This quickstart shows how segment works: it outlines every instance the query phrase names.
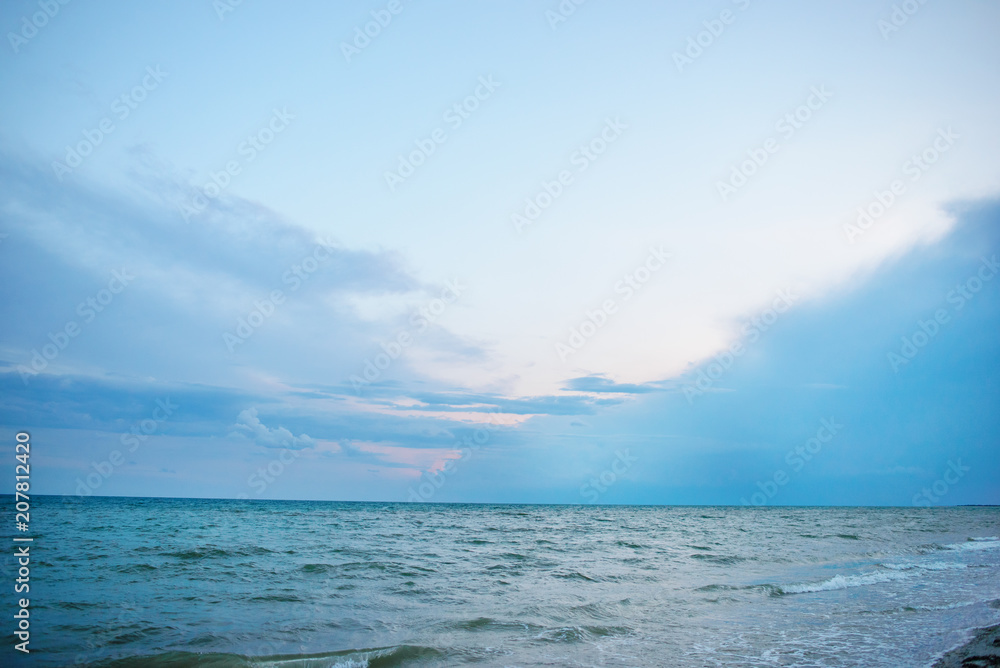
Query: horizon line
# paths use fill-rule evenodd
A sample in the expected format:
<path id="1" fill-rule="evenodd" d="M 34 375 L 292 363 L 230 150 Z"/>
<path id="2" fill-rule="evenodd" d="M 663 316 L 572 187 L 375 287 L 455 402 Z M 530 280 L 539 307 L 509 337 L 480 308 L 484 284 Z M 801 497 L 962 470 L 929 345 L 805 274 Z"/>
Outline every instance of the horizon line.
<path id="1" fill-rule="evenodd" d="M 316 499 L 280 499 L 220 497 L 142 496 L 120 495 L 35 494 L 34 498 L 42 497 L 66 499 L 112 499 L 210 501 L 271 502 L 362 504 L 387 504 L 417 506 L 497 505 L 514 506 L 613 507 L 689 508 L 864 508 L 906 509 L 955 508 L 977 507 L 986 508 L 999 508 L 1000 504 L 944 504 L 929 506 L 907 505 L 862 505 L 842 504 L 824 505 L 764 504 L 760 505 L 746 504 L 668 504 L 646 503 L 562 503 L 544 502 L 422 501 L 418 502 L 404 501 Z M 16 496 L 11 493 L 0 493 L 0 496 Z"/>

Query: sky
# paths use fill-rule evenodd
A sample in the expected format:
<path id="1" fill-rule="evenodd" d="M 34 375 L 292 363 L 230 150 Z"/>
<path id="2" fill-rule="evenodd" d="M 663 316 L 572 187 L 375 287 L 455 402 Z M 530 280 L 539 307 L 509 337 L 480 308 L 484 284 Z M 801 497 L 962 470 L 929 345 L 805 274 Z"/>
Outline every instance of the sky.
<path id="1" fill-rule="evenodd" d="M 225 0 L 85 3 L 11 0 L 0 5 L 0 279 L 0 430 L 10 445 L 22 430 L 32 436 L 32 490 L 44 494 L 448 502 L 816 505 L 1000 504 L 998 352 L 1000 183 L 1000 6 L 984 0 L 881 2 L 631 2 L 578 1 L 285 3 Z"/>

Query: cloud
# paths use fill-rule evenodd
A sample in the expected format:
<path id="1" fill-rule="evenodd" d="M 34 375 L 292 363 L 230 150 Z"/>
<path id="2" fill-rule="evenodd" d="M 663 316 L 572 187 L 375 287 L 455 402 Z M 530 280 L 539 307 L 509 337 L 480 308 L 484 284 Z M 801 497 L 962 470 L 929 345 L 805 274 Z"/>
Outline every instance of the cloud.
<path id="1" fill-rule="evenodd" d="M 564 389 L 569 391 L 599 393 L 610 393 L 641 394 L 663 390 L 659 383 L 631 384 L 617 384 L 603 375 L 598 374 L 570 379 L 566 383 Z"/>
<path id="2" fill-rule="evenodd" d="M 435 472 L 440 471 L 448 460 L 456 460 L 462 457 L 460 450 L 452 448 L 418 449 L 411 448 L 396 444 L 374 443 L 357 443 L 345 444 L 344 451 L 354 458 L 359 458 L 370 464 L 379 464 L 394 468 L 410 469 L 415 472 L 422 471 Z"/>
<path id="3" fill-rule="evenodd" d="M 256 407 L 241 411 L 230 435 L 247 438 L 253 441 L 258 445 L 268 448 L 287 448 L 296 450 L 316 447 L 316 441 L 304 433 L 296 437 L 285 427 L 269 428 L 260 421 Z"/>
<path id="4" fill-rule="evenodd" d="M 22 367 L 68 323 L 75 322 L 82 331 L 45 369 L 62 376 L 112 374 L 241 387 L 347 379 L 361 371 L 365 360 L 379 352 L 378 344 L 407 324 L 405 316 L 363 317 L 355 307 L 359 299 L 393 298 L 416 308 L 441 292 L 441 287 L 420 281 L 397 252 L 347 248 L 291 223 L 260 204 L 233 196 L 212 200 L 211 210 L 185 224 L 174 203 L 184 185 L 176 174 L 140 150 L 131 190 L 98 187 L 76 176 L 59 184 L 41 162 L 0 151 L 0 214 L 3 224 L 0 317 L 19 326 L 0 330 L 0 360 Z M 383 377 L 408 381 L 421 377 L 410 365 L 417 360 L 446 356 L 465 361 L 486 354 L 474 344 L 435 325 Z M 83 322 L 80 305 L 106 287 L 113 273 L 124 268 L 136 278 L 90 321 Z M 280 304 L 268 302 L 278 290 Z"/>
<path id="5" fill-rule="evenodd" d="M 716 380 L 728 391 L 705 391 L 689 400 L 675 386 L 695 380 L 713 359 L 680 378 L 666 381 L 675 391 L 651 392 L 588 418 L 587 436 L 558 437 L 563 423 L 556 417 L 536 419 L 532 424 L 538 451 L 548 451 L 547 461 L 591 459 L 596 467 L 607 454 L 599 445 L 627 442 L 642 458 L 645 483 L 633 489 L 631 500 L 661 503 L 735 503 L 757 491 L 756 482 L 770 479 L 779 468 L 797 476 L 774 503 L 910 505 L 913 494 L 932 481 L 926 477 L 959 457 L 976 472 L 964 478 L 948 503 L 996 502 L 1000 455 L 994 445 L 1000 431 L 1000 389 L 995 381 L 1000 359 L 995 332 L 1000 331 L 1000 274 L 990 275 L 1000 253 L 1000 203 L 990 201 L 956 208 L 958 222 L 952 233 L 933 245 L 918 246 L 836 294 L 794 308 L 758 338 L 743 340 L 746 351 Z M 787 454 L 813 438 L 823 418 L 846 426 L 821 452 L 793 468 Z M 573 388 L 611 387 L 601 378 L 572 383 Z M 905 362 L 894 365 L 890 353 L 901 357 L 907 341 L 913 342 Z M 937 313 L 946 324 L 933 324 Z M 590 442 L 600 455 L 590 455 Z"/>
<path id="6" fill-rule="evenodd" d="M 360 399 L 348 385 L 280 382 L 254 390 L 108 374 L 88 376 L 41 373 L 25 388 L 14 369 L 0 370 L 0 422 L 13 426 L 75 430 L 48 445 L 50 456 L 71 459 L 84 436 L 99 444 L 98 432 L 110 432 L 92 458 L 106 456 L 131 425 L 149 417 L 157 398 L 168 398 L 180 407 L 142 450 L 141 456 L 168 468 L 178 452 L 198 453 L 227 433 L 257 443 L 263 450 L 292 447 L 317 464 L 294 473 L 296 495 L 327 499 L 332 477 L 353 490 L 353 474 L 379 466 L 378 495 L 394 499 L 395 487 L 423 470 L 437 470 L 484 426 L 466 419 L 471 413 L 520 417 L 493 430 L 481 456 L 468 461 L 448 485 L 448 500 L 572 502 L 582 480 L 607 467 L 617 449 L 627 447 L 643 462 L 632 485 L 616 487 L 617 501 L 652 503 L 736 503 L 785 464 L 786 454 L 816 433 L 820 419 L 833 418 L 847 427 L 782 490 L 782 503 L 906 503 L 949 459 L 960 458 L 975 468 L 955 491 L 955 503 L 996 500 L 997 435 L 996 334 L 1000 317 L 1000 284 L 989 280 L 959 312 L 947 300 L 948 292 L 977 272 L 983 255 L 1000 251 L 1000 205 L 963 212 L 963 224 L 939 244 L 918 248 L 839 295 L 795 308 L 746 349 L 722 378 L 729 392 L 706 392 L 689 404 L 677 387 L 685 378 L 633 386 L 615 383 L 603 376 L 583 376 L 567 384 L 576 394 L 512 398 L 490 393 L 458 391 L 438 382 L 373 384 Z M 885 357 L 941 307 L 951 309 L 954 318 L 896 374 Z M 132 487 L 142 493 L 204 495 L 200 480 L 165 480 Z M 226 458 L 238 460 L 246 440 L 227 441 Z M 374 487 L 358 487 L 352 498 L 364 498 Z"/>

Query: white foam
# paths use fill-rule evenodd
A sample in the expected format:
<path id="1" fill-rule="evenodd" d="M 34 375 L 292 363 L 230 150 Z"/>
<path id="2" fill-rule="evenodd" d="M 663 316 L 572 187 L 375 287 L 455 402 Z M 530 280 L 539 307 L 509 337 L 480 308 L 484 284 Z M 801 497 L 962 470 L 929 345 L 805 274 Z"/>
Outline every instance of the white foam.
<path id="1" fill-rule="evenodd" d="M 898 571 L 917 570 L 928 570 L 935 571 L 957 569 L 962 569 L 968 567 L 964 564 L 960 563 L 936 562 L 922 564 L 918 563 L 880 564 L 884 568 Z"/>
<path id="2" fill-rule="evenodd" d="M 912 576 L 904 571 L 876 571 L 857 575 L 837 575 L 827 580 L 821 582 L 784 585 L 780 587 L 784 593 L 789 594 L 807 593 L 838 590 L 849 588 L 905 579 Z"/>
<path id="3" fill-rule="evenodd" d="M 368 659 L 363 659 L 347 658 L 349 659 L 332 664 L 330 668 L 367 668 L 370 666 Z"/>
<path id="4" fill-rule="evenodd" d="M 1000 540 L 996 537 L 983 537 L 981 538 L 970 538 L 967 542 L 945 545 L 946 548 L 954 550 L 978 550 L 991 549 L 1000 547 Z"/>
<path id="5" fill-rule="evenodd" d="M 781 591 L 787 594 L 807 593 L 837 590 L 905 579 L 918 575 L 920 571 L 940 571 L 962 569 L 967 568 L 966 564 L 940 561 L 922 563 L 910 562 L 878 564 L 880 570 L 852 575 L 836 575 L 826 581 L 807 583 L 800 583 L 780 586 Z M 968 544 L 981 546 L 977 548 L 970 548 L 960 547 L 955 549 L 983 549 L 983 546 L 988 547 L 1000 546 L 1000 541 L 994 542 L 977 542 Z M 957 544 L 963 547 L 967 544 Z"/>
<path id="6" fill-rule="evenodd" d="M 296 657 L 285 659 L 266 659 L 253 662 L 254 665 L 265 666 L 274 666 L 278 668 L 370 668 L 370 656 L 366 653 L 359 656 L 333 657 Z"/>
<path id="7" fill-rule="evenodd" d="M 268 658 L 255 659 L 251 661 L 252 665 L 264 667 L 273 666 L 277 668 L 369 668 L 370 664 L 368 654 L 359 656 L 337 657 L 293 657 L 284 659 Z"/>

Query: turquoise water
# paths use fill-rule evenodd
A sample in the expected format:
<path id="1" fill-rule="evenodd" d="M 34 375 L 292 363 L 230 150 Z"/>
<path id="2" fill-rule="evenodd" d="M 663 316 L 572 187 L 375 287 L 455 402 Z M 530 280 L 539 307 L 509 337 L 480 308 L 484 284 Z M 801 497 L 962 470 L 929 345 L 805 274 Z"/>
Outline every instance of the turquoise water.
<path id="1" fill-rule="evenodd" d="M 54 496 L 32 498 L 31 656 L 13 652 L 13 635 L 3 651 L 13 665 L 216 666 L 746 666 L 927 666 L 938 654 L 963 641 L 968 630 L 1000 620 L 1000 508 L 910 508 L 896 509 L 450 505 L 91 498 L 71 503 Z M 14 581 L 9 549 L 3 577 Z M 13 612 L 15 595 L 9 593 L 4 604 Z"/>

